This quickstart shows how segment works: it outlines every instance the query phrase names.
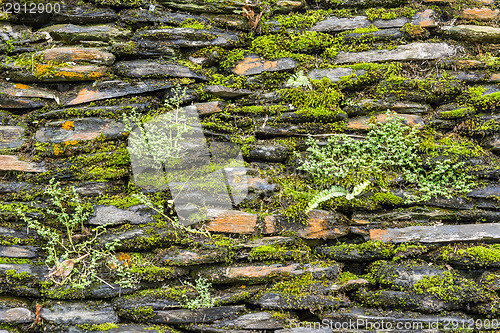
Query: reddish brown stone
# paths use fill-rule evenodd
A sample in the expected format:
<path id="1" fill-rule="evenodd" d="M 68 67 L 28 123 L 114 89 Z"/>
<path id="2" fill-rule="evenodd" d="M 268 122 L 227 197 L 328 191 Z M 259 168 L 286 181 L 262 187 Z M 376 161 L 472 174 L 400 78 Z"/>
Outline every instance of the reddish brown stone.
<path id="1" fill-rule="evenodd" d="M 365 116 L 361 117 L 353 118 L 348 120 L 348 129 L 355 130 L 369 130 L 372 117 Z M 415 126 L 419 128 L 424 127 L 424 123 L 422 118 L 420 116 L 416 115 L 400 114 L 396 114 L 396 116 L 404 118 L 405 123 L 411 126 Z M 388 115 L 384 114 L 379 114 L 375 116 L 375 121 L 378 123 L 384 123 Z"/>
<path id="2" fill-rule="evenodd" d="M 498 17 L 500 12 L 498 9 L 493 10 L 489 8 L 467 8 L 463 10 L 462 15 L 463 18 L 471 20 L 486 21 L 492 20 Z"/>
<path id="3" fill-rule="evenodd" d="M 323 210 L 314 210 L 309 213 L 309 217 L 306 225 L 298 223 L 290 223 L 278 215 L 272 215 L 264 217 L 263 233 L 268 234 L 276 233 L 286 231 L 296 231 L 302 238 L 309 239 L 334 239 L 345 235 L 349 232 L 347 225 L 347 218 L 341 214 L 328 212 Z"/>
<path id="4" fill-rule="evenodd" d="M 413 25 L 418 25 L 424 28 L 436 27 L 437 26 L 436 17 L 436 13 L 431 9 L 426 9 L 426 10 L 422 12 L 418 12 L 413 16 L 412 21 Z"/>
<path id="5" fill-rule="evenodd" d="M 215 215 L 206 225 L 207 230 L 215 232 L 227 233 L 246 234 L 252 234 L 256 231 L 258 216 L 257 214 L 253 214 L 240 211 L 228 210 L 223 211 L 218 211 L 210 215 Z"/>
<path id="6" fill-rule="evenodd" d="M 294 69 L 297 65 L 296 61 L 290 58 L 283 58 L 275 60 L 265 60 L 261 58 L 257 55 L 249 55 L 239 62 L 233 70 L 232 69 L 233 73 L 240 75 L 254 75 L 259 74 L 263 72 L 267 72 L 282 71 Z"/>
<path id="7" fill-rule="evenodd" d="M 492 75 L 490 76 L 489 81 L 500 82 L 500 73 L 492 73 L 494 74 L 490 74 Z"/>
<path id="8" fill-rule="evenodd" d="M 94 48 L 70 47 L 62 47 L 60 48 L 50 48 L 40 52 L 38 54 L 42 55 L 44 61 L 72 62 L 87 62 L 91 63 L 109 65 L 113 63 L 116 57 L 111 53 L 107 52 Z"/>
<path id="9" fill-rule="evenodd" d="M 215 113 L 222 112 L 224 109 L 226 105 L 227 104 L 221 101 L 212 101 L 214 102 L 198 103 L 184 108 L 195 108 L 199 115 L 209 115 Z"/>
<path id="10" fill-rule="evenodd" d="M 42 167 L 35 163 L 20 160 L 18 156 L 6 155 L 0 155 L 0 170 L 5 171 L 13 171 L 36 172 L 43 172 L 48 171 Z"/>

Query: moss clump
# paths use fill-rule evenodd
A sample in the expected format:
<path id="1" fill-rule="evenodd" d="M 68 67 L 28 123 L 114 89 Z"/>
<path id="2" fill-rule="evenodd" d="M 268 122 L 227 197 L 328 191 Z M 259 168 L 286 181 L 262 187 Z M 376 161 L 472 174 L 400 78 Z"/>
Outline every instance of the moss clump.
<path id="1" fill-rule="evenodd" d="M 457 302 L 461 303 L 466 302 L 484 302 L 492 300 L 492 295 L 474 281 L 463 278 L 454 273 L 449 271 L 445 271 L 441 275 L 429 276 L 424 277 L 415 283 L 412 288 L 415 293 L 420 294 L 430 294 L 445 302 Z"/>
<path id="2" fill-rule="evenodd" d="M 405 17 L 410 18 L 415 14 L 416 8 L 408 6 L 403 7 L 395 8 L 370 8 L 365 10 L 365 14 L 369 20 L 381 19 L 385 20 L 394 19 L 401 17 Z"/>
<path id="3" fill-rule="evenodd" d="M 493 87 L 477 86 L 473 87 L 469 87 L 465 93 L 464 98 L 465 96 L 464 102 L 469 104 L 477 109 L 477 110 L 484 111 L 494 110 L 500 106 L 500 91 L 497 89 L 493 89 Z M 495 92 L 490 92 L 492 90 Z"/>
<path id="4" fill-rule="evenodd" d="M 444 111 L 440 113 L 440 117 L 443 119 L 455 119 L 464 117 L 475 113 L 475 110 L 471 107 L 462 107 L 464 108 L 460 108 L 454 109 L 455 110 Z"/>
<path id="5" fill-rule="evenodd" d="M 403 34 L 407 36 L 411 39 L 424 39 L 428 38 L 430 34 L 428 30 L 424 28 L 419 25 L 415 25 L 411 23 L 406 23 L 400 30 Z"/>
<path id="6" fill-rule="evenodd" d="M 472 247 L 460 248 L 458 250 L 455 246 L 449 245 L 440 249 L 439 252 L 440 253 L 439 258 L 447 262 L 452 262 L 471 267 L 485 267 L 492 266 L 496 267 L 500 266 L 500 244 L 490 244 L 492 245 L 470 246 Z"/>
<path id="7" fill-rule="evenodd" d="M 77 325 L 77 327 L 81 328 L 88 331 L 107 331 L 113 329 L 119 328 L 119 326 L 117 324 L 113 323 L 103 323 L 103 324 L 83 325 Z"/>
<path id="8" fill-rule="evenodd" d="M 344 97 L 341 91 L 334 86 L 328 78 L 324 78 L 318 81 L 313 81 L 313 90 L 305 90 L 302 88 L 288 88 L 281 91 L 284 101 L 290 103 L 299 110 L 297 113 L 303 115 L 308 119 L 328 123 L 339 119 L 339 114 L 345 114 L 340 108 L 340 104 Z"/>

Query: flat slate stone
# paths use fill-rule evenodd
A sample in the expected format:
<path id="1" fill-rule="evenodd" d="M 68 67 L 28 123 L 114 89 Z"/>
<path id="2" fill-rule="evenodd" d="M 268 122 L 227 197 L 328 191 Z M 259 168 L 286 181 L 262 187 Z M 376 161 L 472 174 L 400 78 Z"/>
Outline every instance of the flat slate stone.
<path id="1" fill-rule="evenodd" d="M 12 245 L 10 246 L 0 246 L 0 257 L 17 258 L 35 258 L 36 256 L 36 248 L 32 246 L 22 246 Z"/>
<path id="2" fill-rule="evenodd" d="M 367 40 L 374 41 L 393 40 L 402 38 L 403 36 L 399 28 L 390 28 L 388 29 L 381 29 L 377 31 L 370 32 L 352 33 L 348 33 L 344 35 L 344 42 L 351 43 L 360 40 L 362 41 Z"/>
<path id="3" fill-rule="evenodd" d="M 79 118 L 77 119 L 56 121 L 47 123 L 46 125 L 38 130 L 35 135 L 36 140 L 42 142 L 59 143 L 67 141 L 83 141 L 92 140 L 102 135 L 105 139 L 112 139 L 123 138 L 125 130 L 124 125 L 114 120 L 95 118 Z"/>
<path id="4" fill-rule="evenodd" d="M 241 0 L 238 0 L 229 2 L 222 0 L 214 0 L 209 2 L 202 0 L 160 0 L 159 3 L 165 6 L 189 12 L 210 13 L 219 13 L 217 14 L 227 13 L 231 14 L 240 10 L 247 3 L 251 9 L 258 14 L 263 9 L 261 1 L 255 0 L 250 0 L 246 2 Z M 302 1 L 287 1 L 279 0 L 274 2 L 270 9 L 272 12 L 281 13 L 287 13 L 299 9 L 306 3 Z"/>
<path id="5" fill-rule="evenodd" d="M 397 28 L 399 28 L 405 25 L 409 21 L 408 18 L 404 17 L 400 17 L 398 18 L 385 20 L 383 19 L 377 19 L 373 20 L 372 24 L 376 27 L 380 29 Z"/>
<path id="6" fill-rule="evenodd" d="M 485 21 L 489 21 L 494 19 L 500 16 L 500 10 L 496 9 L 494 10 L 490 8 L 484 7 L 480 8 L 465 8 L 462 12 L 461 14 L 462 18 L 469 20 Z"/>
<path id="7" fill-rule="evenodd" d="M 176 77 L 180 77 L 191 78 L 204 81 L 208 79 L 203 75 L 197 73 L 185 66 L 169 63 L 165 63 L 158 60 L 133 60 L 131 61 L 122 61 L 115 64 L 114 68 L 118 74 L 126 77 L 139 78 L 153 78 Z"/>
<path id="8" fill-rule="evenodd" d="M 23 69 L 10 73 L 10 77 L 20 82 L 68 82 L 89 81 L 93 81 L 106 76 L 109 74 L 109 68 L 104 66 L 90 65 L 69 65 L 62 67 L 50 69 L 49 65 L 41 64 L 37 64 L 35 70 L 36 76 L 33 72 Z"/>
<path id="9" fill-rule="evenodd" d="M 496 134 L 498 135 L 492 137 L 488 142 L 488 145 L 489 147 L 494 153 L 499 154 L 500 152 L 500 134 Z"/>
<path id="10" fill-rule="evenodd" d="M 238 62 L 232 72 L 238 75 L 243 75 L 247 76 L 259 74 L 265 72 L 272 72 L 285 71 L 292 70 L 297 67 L 298 63 L 294 60 L 290 58 L 282 58 L 274 60 L 265 60 L 257 55 L 253 54 L 247 56 L 242 60 Z"/>
<path id="11" fill-rule="evenodd" d="M 256 214 L 233 210 L 220 210 L 210 209 L 207 214 L 212 217 L 206 224 L 207 231 L 226 233 L 249 234 L 255 233 L 257 225 L 258 215 Z"/>
<path id="12" fill-rule="evenodd" d="M 24 137 L 25 131 L 24 127 L 18 126 L 0 126 L 0 149 L 14 149 L 19 147 L 23 145 L 25 141 Z"/>
<path id="13" fill-rule="evenodd" d="M 10 155 L 0 155 L 0 170 L 5 171 L 12 171 L 35 172 L 44 172 L 48 170 L 39 164 L 27 161 L 20 160 L 18 156 Z"/>
<path id="14" fill-rule="evenodd" d="M 320 80 L 323 78 L 328 78 L 333 83 L 339 82 L 342 78 L 347 77 L 353 74 L 358 75 L 358 76 L 362 75 L 367 72 L 363 70 L 356 70 L 356 71 L 349 67 L 341 67 L 333 69 L 315 69 L 311 71 L 308 75 L 309 78 L 313 80 Z"/>
<path id="15" fill-rule="evenodd" d="M 16 324 L 31 323 L 35 320 L 35 315 L 29 309 L 25 308 L 9 308 L 5 309 L 0 309 L 0 322 L 8 324 Z"/>
<path id="16" fill-rule="evenodd" d="M 167 29 L 145 30 L 139 31 L 134 34 L 132 41 L 135 41 L 141 44 L 148 44 L 148 48 L 167 46 L 170 47 L 197 47 L 218 46 L 222 47 L 227 46 L 236 46 L 242 42 L 240 34 L 235 32 L 227 32 L 201 29 L 185 28 L 165 28 Z"/>
<path id="17" fill-rule="evenodd" d="M 118 80 L 112 81 L 104 81 L 94 85 L 86 87 L 78 91 L 74 97 L 70 97 L 65 103 L 66 106 L 75 105 L 106 99 L 126 96 L 167 89 L 172 87 L 171 83 L 167 81 L 144 80 L 144 81 L 130 83 Z"/>
<path id="18" fill-rule="evenodd" d="M 446 43 L 413 43 L 411 44 L 403 45 L 391 50 L 376 50 L 360 52 L 339 52 L 333 61 L 338 64 L 348 63 L 371 62 L 398 61 L 421 60 L 430 60 L 448 57 L 454 55 L 456 51 L 454 47 Z"/>
<path id="19" fill-rule="evenodd" d="M 82 302 L 52 302 L 47 304 L 41 308 L 40 313 L 41 318 L 45 320 L 56 324 L 67 325 L 93 324 L 116 323 L 118 320 L 118 316 L 111 305 L 102 301 L 96 302 L 88 301 Z"/>
<path id="20" fill-rule="evenodd" d="M 37 108 L 45 106 L 46 101 L 40 100 L 34 100 L 37 99 L 53 99 L 58 101 L 56 94 L 48 90 L 44 89 L 34 88 L 28 85 L 17 83 L 13 84 L 7 83 L 0 83 L 0 90 L 3 92 L 0 95 L 0 108 L 13 109 Z M 15 74 L 14 72 L 10 72 L 10 74 Z"/>
<path id="21" fill-rule="evenodd" d="M 41 55 L 44 61 L 71 62 L 85 62 L 97 64 L 107 65 L 111 65 L 115 61 L 115 57 L 112 53 L 108 52 L 95 48 L 73 47 L 62 47 L 58 48 L 52 48 L 46 49 L 37 53 L 37 55 Z"/>
<path id="22" fill-rule="evenodd" d="M 205 92 L 209 93 L 218 97 L 225 98 L 229 99 L 238 98 L 250 95 L 252 92 L 249 90 L 245 89 L 241 89 L 231 88 L 219 85 L 211 85 L 205 87 Z"/>
<path id="23" fill-rule="evenodd" d="M 341 264 L 333 263 L 328 263 L 328 265 L 319 262 L 312 264 L 301 264 L 297 263 L 287 264 L 280 264 L 258 265 L 253 266 L 249 265 L 243 266 L 219 267 L 206 268 L 198 273 L 216 284 L 233 284 L 237 283 L 248 284 L 257 284 L 268 281 L 285 277 L 300 276 L 304 274 L 311 273 L 316 278 L 323 278 L 334 279 L 340 272 Z"/>
<path id="24" fill-rule="evenodd" d="M 364 117 L 349 118 L 348 121 L 347 128 L 353 130 L 368 130 L 370 127 L 370 120 L 373 118 L 366 116 Z M 423 120 L 420 116 L 416 115 L 400 114 L 396 114 L 397 117 L 403 118 L 405 124 L 419 128 L 421 128 L 425 125 Z M 387 114 L 378 114 L 374 117 L 377 123 L 384 123 L 387 117 Z"/>
<path id="25" fill-rule="evenodd" d="M 422 12 L 416 12 L 412 18 L 412 22 L 410 22 L 414 25 L 417 25 L 424 28 L 432 28 L 437 27 L 437 22 L 438 20 L 437 15 L 435 11 L 431 9 L 427 9 Z"/>
<path id="26" fill-rule="evenodd" d="M 94 207 L 94 211 L 93 215 L 87 222 L 88 224 L 93 225 L 117 225 L 129 223 L 132 224 L 145 224 L 154 222 L 150 214 L 139 209 L 143 206 L 133 206 L 127 209 L 121 209 L 114 206 L 99 205 Z"/>
<path id="27" fill-rule="evenodd" d="M 201 116 L 214 114 L 215 113 L 223 112 L 227 104 L 221 101 L 214 101 L 212 102 L 198 103 L 188 106 L 182 108 L 186 110 L 194 112 L 195 111 Z"/>
<path id="28" fill-rule="evenodd" d="M 474 241 L 496 241 L 500 240 L 500 223 L 484 223 L 482 224 L 452 225 L 422 226 L 412 226 L 403 228 L 389 229 L 374 229 L 370 230 L 370 239 L 394 243 L 410 242 L 433 243 L 451 242 Z"/>
<path id="29" fill-rule="evenodd" d="M 154 316 L 149 320 L 151 323 L 166 324 L 178 324 L 201 323 L 209 323 L 229 317 L 232 317 L 245 310 L 245 306 L 222 306 L 220 307 L 204 308 L 193 310 L 184 309 L 176 310 L 154 311 Z"/>
<path id="30" fill-rule="evenodd" d="M 256 313 L 251 313 L 243 315 L 235 319 L 226 321 L 217 325 L 232 329 L 255 330 L 272 330 L 284 328 L 284 324 L 274 318 L 271 313 L 265 312 L 258 312 Z"/>
<path id="31" fill-rule="evenodd" d="M 206 17 L 175 12 L 168 12 L 161 9 L 155 9 L 153 12 L 147 9 L 137 8 L 127 9 L 120 11 L 119 15 L 120 21 L 129 25 L 140 26 L 144 26 L 156 24 L 159 25 L 170 25 L 179 26 L 188 20 L 195 21 L 202 23 L 209 23 L 209 21 Z"/>
<path id="32" fill-rule="evenodd" d="M 67 24 L 65 23 L 78 24 L 85 24 L 108 23 L 113 22 L 117 20 L 118 16 L 115 11 L 109 8 L 95 8 L 87 4 L 83 5 L 65 4 L 61 4 L 61 9 L 58 13 L 54 13 L 51 22 L 54 23 Z"/>
<path id="33" fill-rule="evenodd" d="M 82 41 L 102 41 L 106 42 L 113 41 L 125 40 L 131 37 L 132 34 L 130 30 L 118 28 L 111 25 L 100 25 L 82 26 L 70 24 L 60 24 L 58 25 L 54 25 L 40 29 L 39 31 L 43 31 L 48 32 L 53 39 L 70 43 Z"/>
<path id="34" fill-rule="evenodd" d="M 339 213 L 334 213 L 322 210 L 312 210 L 308 215 L 307 224 L 299 224 L 288 221 L 278 215 L 271 215 L 264 217 L 264 228 L 263 233 L 268 234 L 281 233 L 285 231 L 293 231 L 298 233 L 302 238 L 309 239 L 336 239 L 349 233 L 347 217 Z"/>
<path id="35" fill-rule="evenodd" d="M 339 32 L 348 30 L 352 30 L 360 28 L 366 28 L 370 26 L 371 22 L 366 16 L 358 16 L 345 18 L 341 18 L 333 16 L 330 16 L 323 20 L 314 24 L 309 30 L 313 31 L 324 32 Z"/>
<path id="36" fill-rule="evenodd" d="M 449 34 L 453 37 L 457 39 L 466 39 L 471 41 L 496 43 L 500 42 L 500 28 L 488 26 L 464 25 L 457 25 L 448 30 Z"/>

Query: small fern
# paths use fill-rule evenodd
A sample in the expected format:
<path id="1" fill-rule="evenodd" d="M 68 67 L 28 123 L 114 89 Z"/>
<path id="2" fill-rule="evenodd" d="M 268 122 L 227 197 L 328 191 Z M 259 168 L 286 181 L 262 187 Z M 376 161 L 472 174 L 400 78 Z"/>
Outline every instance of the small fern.
<path id="1" fill-rule="evenodd" d="M 354 187 L 353 191 L 351 192 L 340 186 L 333 186 L 329 189 L 322 191 L 318 194 L 310 201 L 308 206 L 305 213 L 307 213 L 318 207 L 322 203 L 327 201 L 335 197 L 345 196 L 347 200 L 351 200 L 355 197 L 362 193 L 370 183 L 368 180 Z"/>
<path id="2" fill-rule="evenodd" d="M 301 87 L 305 87 L 312 90 L 312 86 L 310 82 L 308 77 L 303 74 L 305 73 L 301 70 L 294 74 L 287 80 L 286 86 L 298 88 Z"/>

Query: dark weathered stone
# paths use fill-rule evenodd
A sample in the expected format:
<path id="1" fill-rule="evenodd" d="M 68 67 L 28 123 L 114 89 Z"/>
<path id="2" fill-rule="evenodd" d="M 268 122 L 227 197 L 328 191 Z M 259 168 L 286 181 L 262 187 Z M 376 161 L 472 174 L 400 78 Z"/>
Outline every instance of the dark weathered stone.
<path id="1" fill-rule="evenodd" d="M 137 41 L 139 45 L 148 44 L 148 48 L 161 47 L 189 47 L 226 46 L 236 46 L 242 43 L 241 37 L 239 33 L 218 31 L 201 29 L 185 28 L 165 28 L 167 29 L 145 30 L 136 32 L 132 38 L 132 41 Z"/>
<path id="2" fill-rule="evenodd" d="M 128 9 L 120 11 L 119 16 L 121 21 L 129 25 L 138 26 L 145 26 L 155 24 L 162 25 L 170 25 L 179 26 L 185 22 L 194 21 L 202 23 L 209 23 L 208 19 L 204 17 L 196 15 L 185 14 L 176 12 L 169 12 L 159 9 L 152 11 L 140 8 L 138 9 Z"/>
<path id="3" fill-rule="evenodd" d="M 47 123 L 46 126 L 37 131 L 35 137 L 38 141 L 43 142 L 60 143 L 70 141 L 84 141 L 96 139 L 97 137 L 101 136 L 107 139 L 115 139 L 124 137 L 124 125 L 113 120 L 94 118 L 81 118 L 64 121 L 56 121 Z"/>
<path id="4" fill-rule="evenodd" d="M 409 20 L 405 17 L 401 17 L 397 18 L 384 20 L 386 19 L 375 19 L 372 23 L 374 26 L 380 29 L 397 28 L 399 28 L 405 25 Z"/>
<path id="5" fill-rule="evenodd" d="M 433 28 L 437 27 L 438 19 L 437 20 L 437 15 L 435 11 L 431 9 L 427 9 L 422 12 L 418 12 L 412 17 L 412 21 L 410 22 L 414 25 L 417 25 L 424 28 Z"/>
<path id="6" fill-rule="evenodd" d="M 302 309 L 304 310 L 309 309 L 322 308 L 320 309 L 329 308 L 335 308 L 348 306 L 350 302 L 347 298 L 319 295 L 308 294 L 299 296 L 289 296 L 271 292 L 268 292 L 259 297 L 254 303 L 264 309 L 272 309 L 276 310 L 289 309 L 293 309 L 297 310 Z"/>
<path id="7" fill-rule="evenodd" d="M 40 29 L 40 31 L 44 31 L 49 33 L 53 39 L 71 43 L 82 41 L 101 41 L 108 42 L 112 41 L 125 40 L 131 36 L 131 31 L 124 29 L 122 29 L 109 25 L 80 26 L 71 24 L 59 24 Z"/>
<path id="8" fill-rule="evenodd" d="M 62 67 L 51 68 L 50 65 L 42 64 L 37 64 L 34 70 L 34 72 L 24 69 L 13 67 L 13 71 L 10 71 L 10 77 L 15 80 L 21 82 L 67 82 L 88 81 L 92 81 L 107 76 L 109 73 L 109 68 L 104 66 L 88 65 L 69 65 Z"/>
<path id="9" fill-rule="evenodd" d="M 236 64 L 235 68 L 232 69 L 233 73 L 240 75 L 245 75 L 247 76 L 259 74 L 265 72 L 273 72 L 293 70 L 298 64 L 296 61 L 290 58 L 282 58 L 274 60 L 265 60 L 257 55 L 253 54 L 247 56 Z"/>
<path id="10" fill-rule="evenodd" d="M 13 149 L 18 148 L 24 144 L 25 140 L 24 138 L 25 130 L 23 127 L 17 126 L 0 126 L 0 149 Z"/>
<path id="11" fill-rule="evenodd" d="M 348 221 L 346 217 L 339 213 L 333 213 L 321 210 L 312 210 L 308 215 L 307 224 L 299 224 L 287 221 L 287 220 L 277 215 L 269 215 L 264 218 L 264 233 L 270 234 L 275 233 L 280 233 L 286 230 L 297 232 L 302 237 L 308 239 L 334 239 L 346 235 L 349 231 L 347 225 Z"/>
<path id="12" fill-rule="evenodd" d="M 220 306 L 222 307 L 205 308 L 193 310 L 184 309 L 178 310 L 154 311 L 154 317 L 149 320 L 153 323 L 178 324 L 201 323 L 210 323 L 225 318 L 234 316 L 239 313 L 244 311 L 245 307 L 243 306 Z"/>
<path id="13" fill-rule="evenodd" d="M 46 102 L 39 99 L 53 99 L 57 101 L 58 99 L 54 92 L 44 89 L 35 88 L 21 83 L 14 84 L 6 83 L 1 83 L 0 88 L 3 94 L 0 94 L 0 107 L 8 109 L 13 109 L 36 108 L 44 106 Z M 30 98 L 36 98 L 39 100 L 34 100 Z"/>
<path id="14" fill-rule="evenodd" d="M 141 112 L 149 109 L 155 107 L 155 100 L 151 100 L 144 103 L 138 104 L 134 103 L 110 106 L 85 106 L 62 109 L 58 109 L 43 113 L 37 115 L 38 118 L 46 119 L 57 118 L 67 118 L 91 116 L 109 117 L 114 116 L 117 114 L 127 113 L 131 111 L 132 108 L 136 110 L 137 112 Z"/>
<path id="15" fill-rule="evenodd" d="M 44 61 L 71 62 L 84 62 L 107 65 L 111 65 L 115 61 L 115 56 L 111 53 L 103 51 L 99 49 L 94 48 L 72 47 L 62 47 L 58 48 L 52 48 L 41 51 L 36 54 L 41 55 Z"/>
<path id="16" fill-rule="evenodd" d="M 366 16 L 357 16 L 350 18 L 340 18 L 334 16 L 328 17 L 322 21 L 318 22 L 308 30 L 322 32 L 339 32 L 343 31 L 356 29 L 361 28 L 366 28 L 370 26 L 371 22 Z"/>
<path id="17" fill-rule="evenodd" d="M 288 149 L 283 146 L 259 146 L 254 149 L 250 151 L 249 156 L 250 160 L 256 161 L 273 162 L 277 162 L 279 163 L 285 161 L 288 155 Z"/>
<path id="18" fill-rule="evenodd" d="M 228 3 L 222 0 L 215 0 L 211 2 L 206 2 L 202 0 L 182 0 L 178 1 L 170 0 L 161 0 L 160 3 L 165 6 L 189 12 L 214 13 L 232 13 L 235 11 L 239 11 L 247 3 L 253 11 L 258 13 L 264 9 L 263 5 L 259 2 L 254 0 L 247 1 L 247 2 L 239 0 Z M 279 0 L 274 2 L 270 9 L 274 12 L 279 13 L 287 13 L 294 10 L 300 9 L 305 3 L 301 1 L 287 1 Z"/>
<path id="19" fill-rule="evenodd" d="M 235 319 L 222 322 L 218 324 L 218 326 L 227 327 L 232 329 L 255 330 L 272 330 L 279 329 L 284 327 L 283 323 L 273 318 L 271 314 L 266 312 L 258 312 L 256 313 L 251 313 L 243 315 Z"/>
<path id="20" fill-rule="evenodd" d="M 94 213 L 92 217 L 87 221 L 88 224 L 95 225 L 116 225 L 128 223 L 133 224 L 141 224 L 152 223 L 153 221 L 152 217 L 150 212 L 141 211 L 146 207 L 142 206 L 133 206 L 127 209 L 121 209 L 114 206 L 108 206 L 100 205 L 98 206 L 94 206 Z"/>
<path id="21" fill-rule="evenodd" d="M 141 41 L 142 42 L 130 41 L 126 43 L 116 43 L 111 46 L 111 50 L 116 56 L 123 57 L 144 57 L 148 58 L 153 57 L 163 57 L 169 59 L 174 59 L 178 58 L 179 54 L 179 50 L 165 45 L 158 45 L 154 42 L 152 43 Z"/>
<path id="22" fill-rule="evenodd" d="M 229 88 L 224 86 L 218 85 L 212 85 L 210 86 L 206 86 L 205 89 L 206 92 L 216 96 L 218 97 L 230 99 L 238 98 L 249 95 L 252 93 L 250 90 L 244 89 Z"/>
<path id="23" fill-rule="evenodd" d="M 456 51 L 454 47 L 445 43 L 414 43 L 400 46 L 392 50 L 378 50 L 359 52 L 339 52 L 337 56 L 334 58 L 334 62 L 338 64 L 348 63 L 369 62 L 399 61 L 422 60 L 430 60 L 449 57 L 455 54 Z"/>
<path id="24" fill-rule="evenodd" d="M 64 325 L 89 324 L 95 324 L 114 323 L 118 321 L 117 314 L 109 304 L 105 302 L 96 302 L 86 301 L 85 303 L 75 302 L 64 302 L 52 302 L 42 307 L 40 311 L 40 316 L 45 320 L 54 323 Z"/>
<path id="25" fill-rule="evenodd" d="M 212 102 L 199 103 L 184 107 L 183 108 L 189 111 L 195 111 L 201 116 L 207 116 L 216 113 L 223 112 L 227 104 L 221 101 L 214 101 Z"/>
<path id="26" fill-rule="evenodd" d="M 499 153 L 500 155 L 500 133 L 499 135 L 493 136 L 488 142 L 489 147 L 492 151 L 498 155 Z"/>
<path id="27" fill-rule="evenodd" d="M 181 249 L 174 247 L 167 250 L 167 252 L 163 258 L 162 263 L 166 265 L 171 265 L 186 266 L 204 264 L 210 263 L 221 262 L 225 260 L 227 255 L 227 250 L 223 248 L 211 249 L 195 249 L 191 250 L 187 249 Z"/>
<path id="28" fill-rule="evenodd" d="M 496 211 L 483 210 L 479 209 L 469 210 L 464 210 L 444 209 L 436 207 L 408 207 L 386 212 L 374 212 L 370 213 L 360 212 L 355 212 L 352 216 L 352 222 L 357 225 L 365 225 L 372 228 L 377 227 L 382 228 L 406 226 L 408 224 L 413 224 L 416 222 L 422 224 L 436 223 L 440 222 L 452 224 L 458 223 L 487 222 L 496 222 L 500 217 L 500 212 Z"/>
<path id="29" fill-rule="evenodd" d="M 0 322 L 8 324 L 16 324 L 29 323 L 34 322 L 35 316 L 29 309 L 25 308 L 6 308 L 0 310 Z"/>
<path id="30" fill-rule="evenodd" d="M 387 29 L 383 29 L 376 31 L 372 32 L 352 33 L 345 34 L 343 40 L 346 42 L 354 42 L 359 40 L 362 41 L 367 40 L 374 41 L 393 40 L 402 38 L 403 34 L 401 32 L 398 28 L 391 28 Z"/>
<path id="31" fill-rule="evenodd" d="M 397 229 L 388 229 L 384 230 L 378 229 L 374 229 L 370 230 L 370 239 L 396 243 L 407 242 L 436 243 L 463 241 L 491 241 L 500 239 L 500 229 L 496 223 L 485 223 L 483 224 L 459 225 L 418 226 L 413 226 Z"/>
<path id="32" fill-rule="evenodd" d="M 398 310 L 409 310 L 430 313 L 445 311 L 455 310 L 460 307 L 457 304 L 444 302 L 431 295 L 421 295 L 405 291 L 382 290 L 372 291 L 361 290 L 356 295 L 356 299 L 363 304 L 369 304 L 374 307 L 390 308 Z"/>
<path id="33" fill-rule="evenodd" d="M 96 8 L 92 7 L 87 4 L 83 5 L 66 4 L 62 3 L 60 12 L 54 14 L 52 18 L 51 23 L 55 23 L 64 24 L 68 23 L 75 24 L 88 24 L 107 23 L 116 21 L 118 17 L 115 11 L 109 8 Z"/>
<path id="34" fill-rule="evenodd" d="M 320 80 L 325 77 L 329 79 L 333 83 L 339 82 L 344 78 L 348 77 L 353 74 L 359 76 L 361 76 L 367 72 L 363 70 L 356 70 L 356 71 L 349 67 L 340 67 L 333 69 L 315 69 L 311 71 L 308 75 L 309 78 L 313 80 Z"/>
<path id="35" fill-rule="evenodd" d="M 104 81 L 97 84 L 82 89 L 77 92 L 75 97 L 70 97 L 65 104 L 66 106 L 82 104 L 94 101 L 143 93 L 167 89 L 173 86 L 169 81 L 162 81 L 146 80 L 144 81 L 131 83 L 118 80 L 113 81 Z"/>
<path id="36" fill-rule="evenodd" d="M 205 76 L 197 73 L 185 66 L 171 63 L 166 63 L 155 60 L 134 60 L 130 61 L 124 61 L 116 63 L 114 67 L 118 74 L 126 77 L 139 78 L 153 78 L 176 77 L 183 77 L 206 81 L 207 79 Z"/>
<path id="37" fill-rule="evenodd" d="M 400 324 L 402 328 L 411 318 L 412 329 L 404 331 L 414 333 L 429 331 L 427 328 L 432 327 L 442 327 L 447 324 L 452 323 L 465 327 L 474 321 L 473 317 L 468 316 L 463 313 L 455 313 L 451 312 L 444 315 L 437 315 L 423 314 L 416 312 L 402 312 L 401 310 L 387 311 L 369 308 L 355 307 L 345 309 L 339 309 L 334 311 L 321 314 L 319 319 L 325 320 L 333 327 L 342 327 L 342 323 L 351 321 L 360 324 L 355 327 L 358 332 L 364 328 L 368 330 L 373 330 L 374 328 L 381 327 L 381 322 L 385 323 L 384 327 L 395 327 Z M 388 326 L 389 323 L 393 325 Z"/>
<path id="38" fill-rule="evenodd" d="M 496 43 L 500 42 L 500 28 L 488 26 L 470 25 L 457 25 L 448 30 L 449 34 L 453 37 L 457 39 L 466 39 L 471 41 L 482 42 L 487 42 Z"/>
<path id="39" fill-rule="evenodd" d="M 216 267 L 209 268 L 199 272 L 199 274 L 209 279 L 214 283 L 219 284 L 229 284 L 240 283 L 257 284 L 266 281 L 286 277 L 299 276 L 308 273 L 310 273 L 317 278 L 326 277 L 333 280 L 340 272 L 341 264 L 331 263 L 327 266 L 324 266 L 319 263 L 302 265 L 297 263 L 284 266 L 280 264 L 275 264 L 256 266 L 248 266 Z"/>

